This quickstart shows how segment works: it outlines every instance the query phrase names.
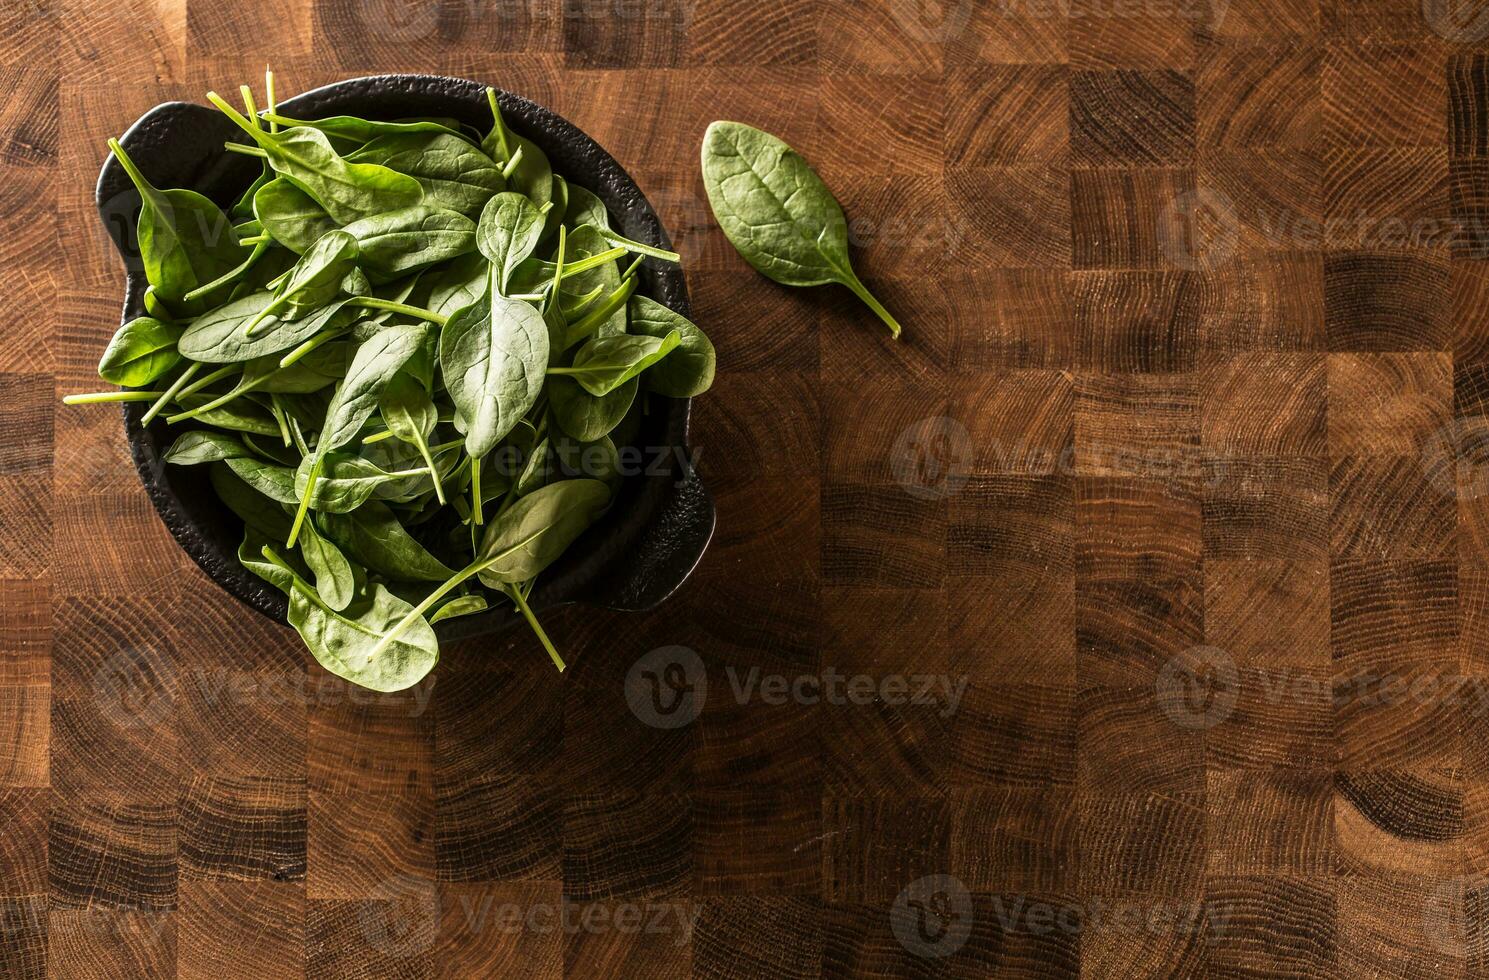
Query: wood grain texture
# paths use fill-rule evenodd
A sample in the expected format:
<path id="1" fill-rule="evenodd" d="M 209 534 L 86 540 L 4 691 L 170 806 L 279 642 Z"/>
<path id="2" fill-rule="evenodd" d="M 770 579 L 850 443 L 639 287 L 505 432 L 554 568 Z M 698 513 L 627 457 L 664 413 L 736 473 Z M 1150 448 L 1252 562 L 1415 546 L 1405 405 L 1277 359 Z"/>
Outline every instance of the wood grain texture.
<path id="1" fill-rule="evenodd" d="M 1489 209 L 1489 22 L 1469 5 L 1399 0 L 1207 0 L 1186 4 L 951 0 L 439 0 L 104 0 L 19 0 L 0 10 L 0 262 L 11 294 L 0 357 L 0 976 L 24 978 L 911 977 L 1303 976 L 1470 977 L 1489 968 Z M 117 319 L 123 275 L 90 202 L 104 143 L 154 104 L 255 80 L 268 61 L 288 92 L 374 71 L 417 71 L 474 77 L 545 103 L 600 140 L 648 192 L 686 263 L 697 318 L 720 348 L 720 378 L 693 416 L 697 463 L 719 506 L 719 531 L 698 574 L 654 614 L 554 610 L 546 625 L 572 666 L 561 679 L 520 632 L 448 647 L 432 680 L 399 697 L 372 697 L 324 675 L 286 629 L 246 613 L 184 558 L 141 493 L 113 410 L 60 410 L 60 396 L 86 390 Z M 697 169 L 698 142 L 716 117 L 776 131 L 815 163 L 846 207 L 857 269 L 908 328 L 893 344 L 843 289 L 789 290 L 755 276 L 715 226 Z"/>

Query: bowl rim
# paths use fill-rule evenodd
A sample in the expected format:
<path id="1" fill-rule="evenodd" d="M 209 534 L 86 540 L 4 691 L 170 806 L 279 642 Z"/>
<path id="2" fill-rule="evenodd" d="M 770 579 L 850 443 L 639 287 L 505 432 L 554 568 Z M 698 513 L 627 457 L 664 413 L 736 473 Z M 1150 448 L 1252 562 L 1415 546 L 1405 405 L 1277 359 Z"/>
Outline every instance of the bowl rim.
<path id="1" fill-rule="evenodd" d="M 695 569 L 712 537 L 716 519 L 712 502 L 692 466 L 689 433 L 691 400 L 649 396 L 648 406 L 660 407 L 650 433 L 672 451 L 669 472 L 624 479 L 628 510 L 615 507 L 540 578 L 529 604 L 540 611 L 576 602 L 612 609 L 638 611 L 654 607 L 676 590 Z M 278 103 L 280 113 L 308 118 L 353 111 L 377 119 L 380 114 L 369 102 L 445 103 L 444 115 L 491 120 L 485 90 L 494 88 L 507 125 L 567 164 L 553 168 L 562 177 L 581 170 L 574 182 L 601 197 L 622 235 L 669 250 L 671 241 L 647 198 L 630 174 L 590 136 L 551 110 L 522 96 L 460 77 L 422 74 L 381 74 L 346 79 L 316 88 Z M 127 402 L 123 407 L 125 429 L 136 468 L 155 509 L 181 547 L 208 576 L 243 603 L 283 625 L 287 609 L 286 597 L 238 563 L 235 544 L 228 554 L 184 507 L 160 454 L 165 421 L 156 418 L 147 431 L 138 424 L 146 406 Z M 199 155 L 190 185 L 201 191 L 244 160 L 210 145 L 210 134 L 227 122 L 215 108 L 180 101 L 160 104 L 142 115 L 119 139 L 136 160 L 167 154 L 181 141 Z M 126 293 L 121 323 L 143 313 L 144 275 L 130 261 L 129 230 L 115 204 L 134 191 L 113 153 L 105 158 L 94 193 L 99 213 L 127 268 Z M 692 312 L 682 266 L 646 261 L 642 267 L 639 291 L 690 317 Z M 485 612 L 442 622 L 434 627 L 443 642 L 497 632 L 522 620 L 517 611 L 497 603 Z M 180 124 L 193 116 L 203 121 L 208 141 L 193 129 L 182 134 Z"/>

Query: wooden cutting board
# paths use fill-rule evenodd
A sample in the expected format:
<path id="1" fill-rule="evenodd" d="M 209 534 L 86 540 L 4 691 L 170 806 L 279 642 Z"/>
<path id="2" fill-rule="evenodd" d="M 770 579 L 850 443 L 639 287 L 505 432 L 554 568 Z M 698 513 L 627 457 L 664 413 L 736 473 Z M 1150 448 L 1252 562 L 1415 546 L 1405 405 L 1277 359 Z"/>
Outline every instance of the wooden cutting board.
<path id="1" fill-rule="evenodd" d="M 9 293 L 0 366 L 0 967 L 4 977 L 698 977 L 1307 975 L 1456 977 L 1485 970 L 1483 873 L 1489 870 L 1489 482 L 1483 424 L 1489 375 L 1489 13 L 1436 0 L 658 0 L 263 0 L 11 0 L 0 14 L 0 266 Z M 552 613 L 547 625 L 573 667 L 561 678 L 526 634 L 457 646 L 413 696 L 374 699 L 325 678 L 288 630 L 248 613 L 183 558 L 138 487 L 114 409 L 60 409 L 61 395 L 98 388 L 93 366 L 118 321 L 123 275 L 91 205 L 104 143 L 156 103 L 259 82 L 268 61 L 287 92 L 376 71 L 470 76 L 545 103 L 599 139 L 646 189 L 684 255 L 698 319 L 720 348 L 719 382 L 696 408 L 698 464 L 719 505 L 719 533 L 694 579 L 655 614 Z M 843 290 L 787 291 L 751 273 L 713 225 L 696 162 L 703 128 L 721 117 L 776 131 L 811 159 L 848 208 L 859 272 L 907 326 L 898 344 Z"/>

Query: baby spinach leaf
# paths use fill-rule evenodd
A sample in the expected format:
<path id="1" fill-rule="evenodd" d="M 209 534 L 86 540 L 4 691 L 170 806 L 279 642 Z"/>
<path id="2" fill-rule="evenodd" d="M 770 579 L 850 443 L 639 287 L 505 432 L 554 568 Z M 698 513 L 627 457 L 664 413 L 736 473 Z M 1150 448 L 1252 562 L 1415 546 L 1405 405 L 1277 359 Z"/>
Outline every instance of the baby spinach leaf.
<path id="1" fill-rule="evenodd" d="M 336 229 L 338 225 L 315 200 L 286 178 L 276 178 L 263 186 L 256 194 L 254 200 L 254 214 L 266 233 L 286 248 L 301 255 L 328 232 Z"/>
<path id="2" fill-rule="evenodd" d="M 489 608 L 487 601 L 483 596 L 474 594 L 454 598 L 439 606 L 428 619 L 431 625 L 447 620 L 483 612 Z"/>
<path id="3" fill-rule="evenodd" d="M 257 334 L 250 338 L 247 326 L 260 316 L 273 300 L 273 293 L 261 291 L 233 301 L 194 320 L 183 333 L 177 345 L 182 355 L 195 361 L 218 364 L 247 361 L 286 350 L 342 323 L 349 324 L 358 311 L 344 308 L 349 298 L 337 300 L 298 320 L 280 323 L 272 329 L 263 329 L 266 324 L 272 326 L 277 319 L 271 315 L 263 321 Z"/>
<path id="4" fill-rule="evenodd" d="M 407 532 L 392 510 L 381 502 L 371 500 L 349 514 L 323 514 L 319 520 L 320 530 L 350 556 L 371 571 L 398 581 L 446 581 L 455 572 L 435 558 Z"/>
<path id="5" fill-rule="evenodd" d="M 499 589 L 505 584 L 526 582 L 536 577 L 564 552 L 573 541 L 589 527 L 609 503 L 611 494 L 608 486 L 601 481 L 580 479 L 563 481 L 547 485 L 521 498 L 487 526 L 476 561 L 481 567 L 478 575 L 483 584 Z"/>
<path id="6" fill-rule="evenodd" d="M 426 274 L 429 289 L 427 298 L 422 305 L 432 311 L 448 317 L 462 308 L 478 301 L 490 287 L 489 277 L 491 266 L 481 253 L 468 253 Z"/>
<path id="7" fill-rule="evenodd" d="M 332 398 L 316 449 L 320 455 L 350 443 L 376 408 L 382 389 L 418 350 L 424 339 L 427 327 L 421 324 L 412 326 L 389 326 L 372 337 L 358 349 L 348 368 L 346 377 Z"/>
<path id="8" fill-rule="evenodd" d="M 544 231 L 545 218 L 524 195 L 512 192 L 505 192 L 492 197 L 482 212 L 477 228 L 477 246 L 480 252 L 492 265 L 496 273 L 499 291 L 504 295 L 509 294 L 508 285 L 514 272 L 537 248 Z"/>
<path id="9" fill-rule="evenodd" d="M 479 214 L 489 199 L 507 186 L 501 168 L 488 156 L 463 138 L 451 133 L 398 133 L 379 136 L 347 158 L 350 163 L 374 163 L 413 177 L 424 189 L 424 204 L 450 210 L 472 218 Z"/>
<path id="10" fill-rule="evenodd" d="M 307 490 L 311 470 L 318 464 L 320 468 L 309 503 L 310 508 L 322 513 L 348 513 L 363 505 L 378 487 L 391 482 L 425 475 L 422 471 L 389 473 L 364 458 L 340 452 L 331 452 L 321 456 L 306 456 L 294 473 L 293 490 L 296 505 L 302 500 Z"/>
<path id="11" fill-rule="evenodd" d="M 571 376 L 592 395 L 604 396 L 660 361 L 679 346 L 682 338 L 681 332 L 674 329 L 661 338 L 629 335 L 595 338 L 579 349 L 571 367 L 550 367 L 548 373 Z"/>
<path id="12" fill-rule="evenodd" d="M 398 440 L 415 446 L 426 464 L 440 503 L 445 503 L 440 476 L 427 442 L 438 421 L 438 410 L 424 387 L 406 372 L 396 375 L 383 391 L 379 401 L 379 411 L 388 428 Z"/>
<path id="13" fill-rule="evenodd" d="M 149 182 L 116 140 L 110 140 L 109 146 L 141 195 L 142 205 L 137 231 L 137 242 L 146 277 L 159 300 L 186 313 L 193 313 L 192 305 L 184 302 L 185 295 L 201 285 L 212 282 L 241 263 L 249 253 L 233 233 L 231 219 L 213 202 L 195 191 L 180 189 L 162 191 Z"/>
<path id="14" fill-rule="evenodd" d="M 448 393 L 467 428 L 465 435 L 467 453 L 476 459 L 488 454 L 533 406 L 542 390 L 549 353 L 548 331 L 541 314 L 530 304 L 504 297 L 493 287 L 483 299 L 451 316 L 440 336 L 440 361 Z"/>
<path id="15" fill-rule="evenodd" d="M 333 220 L 342 225 L 392 209 L 416 205 L 423 200 L 424 190 L 413 178 L 376 164 L 349 163 L 335 151 L 325 133 L 309 127 L 296 127 L 276 133 L 266 132 L 255 126 L 213 92 L 207 97 L 253 139 L 267 154 L 266 159 L 277 172 L 286 177 L 323 207 Z"/>
<path id="16" fill-rule="evenodd" d="M 332 230 L 323 235 L 292 267 L 276 291 L 274 297 L 246 329 L 250 336 L 263 319 L 273 316 L 285 321 L 297 320 L 312 312 L 323 308 L 341 293 L 343 279 L 353 270 L 358 259 L 358 239 L 345 230 Z"/>
<path id="17" fill-rule="evenodd" d="M 106 381 L 126 387 L 142 387 L 159 378 L 181 361 L 177 345 L 182 332 L 175 324 L 144 316 L 130 321 L 119 328 L 105 351 L 98 368 L 99 376 Z"/>
<path id="18" fill-rule="evenodd" d="M 282 541 L 290 529 L 292 516 L 281 504 L 265 496 L 251 487 L 235 474 L 225 462 L 216 462 L 209 467 L 209 478 L 216 496 L 250 528 L 273 540 Z"/>
<path id="19" fill-rule="evenodd" d="M 362 119 L 357 117 L 343 115 L 314 120 L 300 120 L 272 112 L 264 114 L 267 120 L 288 127 L 304 127 L 317 129 L 328 135 L 363 144 L 382 137 L 412 134 L 445 134 L 464 139 L 456 130 L 443 123 L 427 120 L 395 122 Z"/>
<path id="20" fill-rule="evenodd" d="M 203 429 L 182 434 L 162 456 L 163 461 L 179 465 L 193 465 L 237 458 L 247 458 L 253 455 L 240 439 L 228 434 Z"/>
<path id="21" fill-rule="evenodd" d="M 476 225 L 468 218 L 457 212 L 427 205 L 390 211 L 349 224 L 343 230 L 358 242 L 363 268 L 384 277 L 395 277 L 472 252 L 476 247 Z"/>
<path id="22" fill-rule="evenodd" d="M 353 601 L 358 585 L 358 577 L 353 567 L 336 546 L 319 534 L 311 523 L 306 523 L 298 542 L 304 562 L 314 576 L 316 592 L 332 611 L 344 611 Z"/>
<path id="23" fill-rule="evenodd" d="M 251 457 L 230 457 L 225 460 L 229 468 L 250 487 L 274 501 L 287 504 L 298 504 L 300 498 L 296 491 L 295 471 L 291 468 L 270 463 Z"/>
<path id="24" fill-rule="evenodd" d="M 481 149 L 494 161 L 507 167 L 516 158 L 516 166 L 506 177 L 508 188 L 526 196 L 540 209 L 552 200 L 553 188 L 553 173 L 546 154 L 532 141 L 510 131 L 505 125 L 494 90 L 487 89 L 488 100 L 493 116 L 493 127 L 481 144 Z"/>
<path id="25" fill-rule="evenodd" d="M 814 286 L 837 282 L 849 288 L 884 321 L 895 338 L 902 332 L 899 324 L 866 289 L 853 270 L 849 256 L 847 226 L 842 208 L 818 175 L 802 157 L 777 137 L 741 123 L 720 121 L 709 126 L 704 139 L 702 156 L 705 186 L 713 211 L 730 242 L 755 269 L 773 280 L 791 286 Z"/>
<path id="26" fill-rule="evenodd" d="M 694 397 L 707 391 L 712 384 L 716 367 L 716 351 L 706 335 L 691 321 L 667 307 L 647 297 L 631 296 L 629 314 L 630 329 L 636 334 L 661 339 L 672 333 L 679 333 L 681 340 L 677 349 L 645 374 L 644 380 L 648 388 L 664 396 L 682 398 Z"/>
<path id="27" fill-rule="evenodd" d="M 598 196 L 586 189 L 574 184 L 568 184 L 568 206 L 562 223 L 572 232 L 586 225 L 594 226 L 602 230 L 609 230 L 612 226 L 607 208 Z"/>
<path id="28" fill-rule="evenodd" d="M 550 379 L 547 391 L 550 408 L 557 423 L 564 432 L 576 439 L 586 442 L 592 442 L 606 436 L 623 421 L 636 399 L 640 380 L 634 378 L 602 397 L 592 395 L 571 378 L 559 376 Z"/>

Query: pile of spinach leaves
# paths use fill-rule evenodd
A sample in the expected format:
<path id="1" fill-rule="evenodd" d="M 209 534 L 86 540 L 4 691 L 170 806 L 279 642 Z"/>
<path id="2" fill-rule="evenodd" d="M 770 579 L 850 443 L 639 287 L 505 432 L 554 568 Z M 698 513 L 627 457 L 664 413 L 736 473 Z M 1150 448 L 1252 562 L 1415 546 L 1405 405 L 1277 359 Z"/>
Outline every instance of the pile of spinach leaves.
<path id="1" fill-rule="evenodd" d="M 243 131 L 228 150 L 262 159 L 262 173 L 227 211 L 195 191 L 155 188 L 115 140 L 109 145 L 143 197 L 137 239 L 148 284 L 145 315 L 122 326 L 101 358 L 99 376 L 128 390 L 68 397 L 68 402 L 148 401 L 146 416 L 182 428 L 164 458 L 175 465 L 207 465 L 216 494 L 246 525 L 239 560 L 289 597 L 288 620 L 324 668 L 377 692 L 406 689 L 427 675 L 439 657 L 433 624 L 511 601 L 561 670 L 565 665 L 527 603 L 535 581 L 610 505 L 620 471 L 617 447 L 633 436 L 649 397 L 693 397 L 710 388 L 715 368 L 714 348 L 697 325 L 636 292 L 638 267 L 647 258 L 676 262 L 678 255 L 617 235 L 599 198 L 555 173 L 538 145 L 508 129 L 491 91 L 492 127 L 479 133 L 453 119 L 369 120 L 349 116 L 303 121 L 278 114 L 270 75 L 264 112 L 244 85 L 242 112 L 213 92 L 207 97 Z"/>

